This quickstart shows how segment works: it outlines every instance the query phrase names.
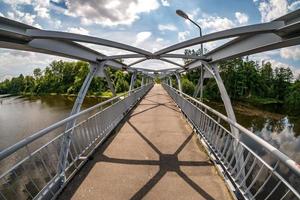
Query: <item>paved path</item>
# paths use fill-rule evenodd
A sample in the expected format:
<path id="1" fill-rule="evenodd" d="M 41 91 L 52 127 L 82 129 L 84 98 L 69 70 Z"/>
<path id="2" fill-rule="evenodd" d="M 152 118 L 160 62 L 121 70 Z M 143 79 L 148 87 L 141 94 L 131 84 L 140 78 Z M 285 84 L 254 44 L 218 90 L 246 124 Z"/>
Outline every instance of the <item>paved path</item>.
<path id="1" fill-rule="evenodd" d="M 111 137 L 95 154 L 93 160 L 89 161 L 63 192 L 59 199 L 120 199 L 220 199 L 231 199 L 230 195 L 223 181 L 218 175 L 214 167 L 208 159 L 207 155 L 202 151 L 197 139 L 175 104 L 163 88 L 159 85 L 155 85 L 152 89 L 140 103 L 131 114 L 115 136 Z"/>

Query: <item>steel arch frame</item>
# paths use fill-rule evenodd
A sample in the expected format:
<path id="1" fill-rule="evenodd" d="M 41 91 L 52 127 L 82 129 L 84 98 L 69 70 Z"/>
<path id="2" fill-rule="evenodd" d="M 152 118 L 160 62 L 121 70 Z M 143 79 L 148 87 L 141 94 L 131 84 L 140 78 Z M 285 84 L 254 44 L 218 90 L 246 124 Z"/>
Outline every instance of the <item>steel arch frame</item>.
<path id="1" fill-rule="evenodd" d="M 179 43 L 165 48 L 156 52 L 152 53 L 143 49 L 101 38 L 71 33 L 43 30 L 1 17 L 0 18 L 0 48 L 4 48 L 28 51 L 48 54 L 82 60 L 86 61 L 90 63 L 90 72 L 81 88 L 70 115 L 74 115 L 78 113 L 91 81 L 98 71 L 103 71 L 110 88 L 114 94 L 114 89 L 106 73 L 104 68 L 108 66 L 118 69 L 123 69 L 134 73 L 131 78 L 130 90 L 133 89 L 137 73 L 141 73 L 142 75 L 153 79 L 156 73 L 161 78 L 165 77 L 170 79 L 171 75 L 175 74 L 180 90 L 181 90 L 180 74 L 188 70 L 200 67 L 202 65 L 212 74 L 218 85 L 228 118 L 235 124 L 236 120 L 232 105 L 216 65 L 219 61 L 266 51 L 300 44 L 300 9 L 267 23 L 257 24 L 234 28 L 209 34 Z M 221 46 L 216 48 L 202 56 L 189 55 L 170 53 L 177 50 L 212 41 L 235 38 Z M 80 42 L 104 46 L 128 51 L 130 54 L 108 56 L 78 43 Z M 60 153 L 60 164 L 58 167 L 63 182 L 66 157 L 68 154 L 70 142 L 70 134 L 66 134 L 62 146 Z M 158 69 L 148 69 L 141 67 L 132 67 L 149 59 L 155 59 L 176 66 L 172 68 Z M 170 60 L 167 58 L 173 58 L 192 59 L 193 61 L 185 65 Z M 117 60 L 130 58 L 138 58 L 140 59 L 127 65 Z M 66 130 L 72 129 L 75 124 L 75 120 L 66 125 Z M 235 127 L 230 128 L 237 138 L 239 134 Z"/>

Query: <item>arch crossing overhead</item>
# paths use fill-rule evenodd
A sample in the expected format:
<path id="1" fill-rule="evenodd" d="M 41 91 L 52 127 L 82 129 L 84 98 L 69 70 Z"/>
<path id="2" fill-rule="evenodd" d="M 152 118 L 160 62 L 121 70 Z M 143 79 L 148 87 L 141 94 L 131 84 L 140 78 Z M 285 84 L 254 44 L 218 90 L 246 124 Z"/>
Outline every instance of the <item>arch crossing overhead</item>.
<path id="1" fill-rule="evenodd" d="M 270 22 L 234 28 L 209 34 L 179 43 L 165 48 L 154 53 L 152 53 L 143 49 L 113 41 L 96 37 L 89 36 L 71 33 L 43 30 L 24 24 L 15 21 L 0 17 L 0 47 L 5 48 L 22 50 L 42 53 L 78 59 L 90 62 L 99 62 L 106 59 L 108 65 L 117 68 L 121 68 L 127 70 L 137 70 L 143 73 L 145 68 L 140 66 L 133 68 L 133 66 L 150 59 L 156 59 L 176 66 L 177 72 L 182 72 L 186 70 L 198 67 L 204 62 L 212 64 L 219 61 L 275 49 L 300 44 L 300 10 L 297 10 Z M 188 55 L 172 53 L 171 52 L 181 49 L 208 42 L 231 38 L 236 38 L 216 48 L 202 56 Z M 104 46 L 128 51 L 133 53 L 121 55 L 114 55 L 108 56 L 76 42 L 81 42 Z M 194 61 L 184 66 L 176 62 L 170 60 L 167 58 L 193 59 Z M 140 59 L 127 65 L 117 60 L 123 59 L 131 59 L 138 58 Z M 145 71 L 159 72 L 163 69 L 158 69 L 153 66 Z M 168 71 L 173 72 L 166 67 L 164 73 Z"/>

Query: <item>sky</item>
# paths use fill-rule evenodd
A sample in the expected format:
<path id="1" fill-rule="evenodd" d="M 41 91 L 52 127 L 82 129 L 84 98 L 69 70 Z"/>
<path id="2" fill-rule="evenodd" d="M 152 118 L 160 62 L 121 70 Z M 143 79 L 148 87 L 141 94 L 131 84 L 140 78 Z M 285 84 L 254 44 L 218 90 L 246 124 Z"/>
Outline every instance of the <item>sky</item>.
<path id="1" fill-rule="evenodd" d="M 300 0 L 0 0 L 0 16 L 8 18 L 43 29 L 62 31 L 94 36 L 136 46 L 153 52 L 170 45 L 199 36 L 199 31 L 196 26 L 176 15 L 175 12 L 178 8 L 184 11 L 202 27 L 203 34 L 209 33 L 241 26 L 271 21 L 287 13 L 300 8 Z M 65 58 L 36 53 L 4 49 L 0 49 L 0 81 L 21 74 L 27 75 L 32 74 L 33 69 L 37 67 L 44 68 L 54 60 L 71 60 Z M 262 62 L 270 61 L 276 67 L 290 67 L 295 74 L 300 74 L 300 46 L 295 46 L 253 55 L 249 58 Z M 119 54 L 123 54 L 126 52 L 110 48 L 87 44 L 83 44 L 89 47 L 93 47 L 98 51 L 107 55 Z M 149 68 L 154 65 L 164 68 L 166 64 L 159 61 L 148 61 L 137 66 Z M 211 50 L 227 41 L 219 41 L 204 44 L 205 49 Z"/>

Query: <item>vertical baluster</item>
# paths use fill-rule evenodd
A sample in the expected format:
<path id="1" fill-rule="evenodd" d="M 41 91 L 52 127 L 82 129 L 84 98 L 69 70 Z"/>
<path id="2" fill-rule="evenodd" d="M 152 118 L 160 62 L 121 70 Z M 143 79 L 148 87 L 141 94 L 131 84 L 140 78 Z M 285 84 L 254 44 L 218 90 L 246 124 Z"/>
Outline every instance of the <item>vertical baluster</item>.
<path id="1" fill-rule="evenodd" d="M 233 157 L 230 162 L 229 166 L 229 170 L 232 172 L 230 173 L 233 174 L 235 170 L 239 164 L 238 164 L 240 160 L 243 156 L 242 156 L 244 152 L 244 149 L 240 143 L 239 142 L 239 147 L 238 145 L 235 152 L 234 150 L 232 157 L 233 155 Z M 234 159 L 232 159 L 236 156 L 234 154 L 238 149 L 238 147 L 242 148 L 242 150 L 240 150 L 238 157 L 234 160 L 236 160 L 234 167 L 230 170 L 232 163 Z"/>
<path id="2" fill-rule="evenodd" d="M 223 130 L 221 126 L 219 126 L 218 137 L 215 143 L 217 154 L 219 155 L 221 150 L 220 147 L 220 142 L 223 141 Z"/>
<path id="3" fill-rule="evenodd" d="M 224 136 L 225 138 L 226 136 L 226 138 L 223 150 L 222 149 L 221 158 L 223 159 L 225 157 L 225 153 L 228 146 L 230 142 L 229 143 L 230 137 L 230 136 L 227 132 L 227 135 L 225 131 Z"/>
<path id="4" fill-rule="evenodd" d="M 53 177 L 50 172 L 49 169 L 45 163 L 45 162 L 41 154 L 41 151 L 40 151 L 36 154 L 38 154 L 43 166 L 45 169 L 50 179 L 53 178 Z"/>
<path id="5" fill-rule="evenodd" d="M 284 200 L 287 195 L 289 194 L 290 190 L 288 189 L 286 193 L 282 196 L 280 200 Z"/>
<path id="6" fill-rule="evenodd" d="M 268 195 L 264 200 L 265 200 L 269 199 L 271 195 L 272 195 L 282 182 L 281 183 L 280 179 L 276 185 Z"/>
<path id="7" fill-rule="evenodd" d="M 264 182 L 252 197 L 252 199 L 256 199 L 255 198 L 260 192 L 264 187 L 269 180 L 273 174 L 273 171 L 269 171 L 270 173 L 267 178 Z M 275 165 L 273 170 L 275 170 L 279 163 L 278 160 Z"/>
<path id="8" fill-rule="evenodd" d="M 78 143 L 80 146 L 80 153 L 78 154 L 83 154 L 81 153 L 85 150 L 86 144 L 86 139 L 84 135 L 83 126 L 83 124 L 80 124 L 78 127 L 78 136 L 79 140 Z"/>
<path id="9" fill-rule="evenodd" d="M 255 164 L 256 166 L 257 159 L 255 156 L 254 159 L 247 173 L 243 178 L 241 181 L 240 185 L 243 186 L 249 176 L 254 168 Z"/>
<path id="10" fill-rule="evenodd" d="M 255 183 L 258 178 L 259 177 L 261 173 L 264 168 L 264 166 L 262 163 L 261 166 L 259 170 L 252 181 L 248 187 L 247 186 L 244 192 L 246 193 L 250 192 L 249 191 Z"/>
<path id="11" fill-rule="evenodd" d="M 241 159 L 243 160 L 242 166 L 239 166 L 239 168 L 235 177 L 233 177 L 237 180 L 239 176 L 248 162 L 248 161 L 250 158 L 251 153 L 248 151 L 247 155 L 245 160 Z"/>
<path id="12" fill-rule="evenodd" d="M 26 173 L 26 177 L 27 175 L 28 177 L 37 191 L 40 191 L 41 190 L 34 181 L 32 177 L 31 176 L 32 173 Z M 26 171 L 26 170 L 23 164 L 21 164 L 21 166 L 24 172 Z"/>
<path id="13" fill-rule="evenodd" d="M 13 171 L 12 171 L 15 176 L 16 176 L 20 183 L 20 185 L 22 185 L 23 186 L 25 190 L 31 198 L 32 200 L 34 196 L 30 193 L 26 186 L 27 185 L 25 185 L 21 183 L 21 179 L 17 174 L 14 169 Z"/>
<path id="14" fill-rule="evenodd" d="M 78 135 L 77 131 L 79 127 L 78 125 L 75 129 L 74 129 L 72 138 L 71 143 L 73 150 L 74 148 L 74 153 L 76 154 L 75 158 L 76 158 L 80 155 L 79 154 L 77 150 L 78 144 L 78 140 L 77 142 Z M 79 148 L 78 150 L 80 151 Z"/>
<path id="15" fill-rule="evenodd" d="M 231 136 L 230 135 L 229 148 L 228 150 L 227 150 L 224 162 L 225 163 L 228 165 L 229 164 L 228 159 L 232 152 L 233 148 L 233 140 Z M 232 158 L 233 160 L 233 157 Z"/>
<path id="16" fill-rule="evenodd" d="M 83 129 L 82 129 L 84 133 L 84 135 L 86 139 L 85 149 L 88 149 L 90 144 L 91 138 L 89 131 L 87 127 L 87 122 L 89 121 L 85 121 L 82 125 L 83 125 Z"/>
<path id="17" fill-rule="evenodd" d="M 215 128 L 214 126 L 214 130 L 213 133 L 214 131 L 214 136 L 212 140 L 212 145 L 214 148 L 216 152 L 216 148 L 217 149 L 215 145 L 216 145 L 216 141 L 218 138 L 219 130 L 220 128 L 216 122 L 214 122 Z"/>
<path id="18" fill-rule="evenodd" d="M 8 200 L 5 196 L 1 191 L 0 189 L 0 195 L 2 199 L 7 200 Z"/>

